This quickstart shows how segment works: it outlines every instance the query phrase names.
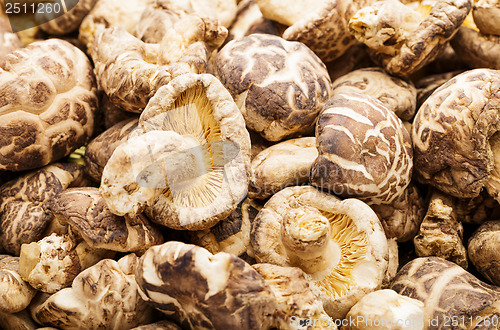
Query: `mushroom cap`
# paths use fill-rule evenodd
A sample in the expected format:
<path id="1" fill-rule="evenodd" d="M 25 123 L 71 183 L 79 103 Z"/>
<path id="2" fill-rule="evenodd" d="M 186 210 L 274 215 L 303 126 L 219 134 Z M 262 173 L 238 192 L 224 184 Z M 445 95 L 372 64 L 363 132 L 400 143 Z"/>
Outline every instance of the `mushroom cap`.
<path id="1" fill-rule="evenodd" d="M 22 46 L 21 42 L 17 34 L 13 33 L 10 24 L 8 16 L 4 13 L 0 11 L 0 58 L 10 53 L 16 49 Z"/>
<path id="2" fill-rule="evenodd" d="M 483 68 L 500 69 L 500 60 L 498 55 L 500 52 L 500 36 L 494 35 L 487 35 L 462 25 L 454 38 L 450 42 L 458 56 L 471 67 L 476 68 Z"/>
<path id="3" fill-rule="evenodd" d="M 4 184 L 0 188 L 0 244 L 8 253 L 19 256 L 22 243 L 29 243 L 40 240 L 43 236 L 44 231 L 52 220 L 53 216 L 47 208 L 47 203 L 56 196 L 59 192 L 82 179 L 83 174 L 82 166 L 75 163 L 56 163 L 23 175 Z"/>
<path id="4" fill-rule="evenodd" d="M 133 330 L 182 330 L 182 328 L 176 324 L 172 322 L 165 320 L 161 320 L 163 321 L 160 321 L 144 325 L 141 325 L 132 329 Z"/>
<path id="5" fill-rule="evenodd" d="M 457 31 L 471 9 L 471 0 L 440 0 L 432 2 L 431 10 L 425 17 L 398 1 L 379 1 L 358 11 L 351 19 L 348 27 L 358 40 L 370 46 L 372 58 L 383 66 L 385 70 L 391 74 L 399 76 L 406 76 L 414 72 L 433 60 Z"/>
<path id="6" fill-rule="evenodd" d="M 152 308 L 141 299 L 135 279 L 134 273 L 129 273 L 128 269 L 122 269 L 120 262 L 105 258 L 93 266 L 81 272 L 74 280 L 71 287 L 60 290 L 41 303 L 31 307 L 31 313 L 34 320 L 41 325 L 63 328 L 80 328 L 85 327 L 91 329 L 101 328 L 112 329 L 128 329 L 151 321 L 152 315 Z M 96 297 L 103 297 L 97 300 Z"/>
<path id="7" fill-rule="evenodd" d="M 333 82 L 332 88 L 334 94 L 354 92 L 368 95 L 382 102 L 387 108 L 395 113 L 401 120 L 411 120 L 416 112 L 416 102 L 417 90 L 411 81 L 392 76 L 386 73 L 382 68 L 376 67 L 372 67 L 355 70 L 342 76 Z"/>
<path id="8" fill-rule="evenodd" d="M 479 272 L 495 285 L 500 285 L 500 251 L 497 250 L 500 243 L 500 221 L 488 221 L 484 223 L 477 229 L 469 240 L 467 249 L 470 260 Z"/>
<path id="9" fill-rule="evenodd" d="M 97 107 L 96 86 L 91 64 L 83 52 L 66 41 L 55 39 L 51 39 L 32 43 L 24 48 L 19 49 L 0 60 L 0 119 L 2 123 L 0 130 L 1 139 L 0 144 L 0 169 L 19 171 L 41 167 L 68 155 L 72 150 L 83 145 L 92 134 L 94 126 L 94 113 Z"/>
<path id="10" fill-rule="evenodd" d="M 482 69 L 469 70 L 456 76 L 440 87 L 425 101 L 416 114 L 412 127 L 412 138 L 414 154 L 415 176 L 421 182 L 435 187 L 455 197 L 470 198 L 479 195 L 482 188 L 492 180 L 491 174 L 495 165 L 494 134 L 497 126 L 500 121 L 500 115 L 497 110 L 499 106 L 500 76 L 496 70 Z M 488 193 L 495 197 L 494 189 Z"/>
<path id="11" fill-rule="evenodd" d="M 135 217 L 121 217 L 114 214 L 109 210 L 99 192 L 99 188 L 87 187 L 80 188 L 69 188 L 56 195 L 49 205 L 50 209 L 58 220 L 62 223 L 66 223 L 72 228 L 73 232 L 77 234 L 86 241 L 89 246 L 96 249 L 105 249 L 113 251 L 126 252 L 137 252 L 144 251 L 151 246 L 163 243 L 161 232 L 150 224 L 148 219 L 144 215 L 140 214 Z"/>
<path id="12" fill-rule="evenodd" d="M 19 258 L 0 254 L 0 312 L 5 313 L 16 313 L 26 308 L 29 304 L 36 293 L 36 290 L 34 289 L 22 279 L 19 273 Z"/>
<path id="13" fill-rule="evenodd" d="M 350 308 L 365 294 L 380 288 L 388 266 L 388 249 L 387 240 L 377 216 L 369 206 L 357 199 L 349 199 L 342 201 L 336 197 L 318 190 L 310 186 L 297 186 L 285 188 L 271 197 L 252 223 L 251 242 L 256 260 L 261 263 L 270 263 L 281 266 L 297 266 L 303 269 L 307 274 L 307 278 L 319 292 L 326 312 L 333 318 L 341 318 L 345 316 Z M 322 214 L 328 221 L 330 232 L 326 239 L 331 249 L 322 253 L 331 265 L 324 270 L 306 270 L 301 262 L 296 261 L 294 256 L 290 253 L 283 238 L 284 220 L 290 212 L 299 211 L 304 207 L 311 208 Z M 300 226 L 297 220 L 293 220 L 299 228 L 308 228 L 306 224 Z M 313 228 L 311 234 L 307 237 L 314 237 L 317 230 Z"/>
<path id="14" fill-rule="evenodd" d="M 331 82 L 325 66 L 321 61 L 311 50 L 301 43 L 287 41 L 277 36 L 261 34 L 254 34 L 228 42 L 218 53 L 215 60 L 215 67 L 218 77 L 232 95 L 239 107 L 249 128 L 259 133 L 269 141 L 276 141 L 312 132 L 317 115 L 331 94 Z"/>
<path id="15" fill-rule="evenodd" d="M 317 146 L 319 155 L 311 168 L 311 183 L 318 187 L 328 189 L 338 195 L 345 197 L 357 197 L 370 204 L 389 204 L 404 195 L 406 189 L 410 182 L 413 167 L 411 142 L 410 136 L 400 119 L 380 102 L 367 95 L 356 93 L 341 93 L 333 96 L 327 103 L 318 118 L 316 132 Z"/>
<path id="16" fill-rule="evenodd" d="M 3 329 L 15 329 L 32 330 L 39 329 L 38 327 L 32 319 L 28 310 L 25 309 L 20 312 L 16 313 L 4 313 L 0 311 L 0 327 L 3 327 Z"/>
<path id="17" fill-rule="evenodd" d="M 432 93 L 439 87 L 458 74 L 462 73 L 465 70 L 457 70 L 454 71 L 436 74 L 432 74 L 424 77 L 420 79 L 414 84 L 417 89 L 417 108 L 419 108 Z M 408 131 L 411 132 L 411 130 Z"/>
<path id="18" fill-rule="evenodd" d="M 473 3 L 472 13 L 474 20 L 474 22 L 481 32 L 485 34 L 500 35 L 500 30 L 499 26 L 496 22 L 500 19 L 500 3 L 496 0 L 478 0 Z"/>
<path id="19" fill-rule="evenodd" d="M 50 13 L 47 11 L 37 11 L 34 16 L 35 20 L 39 25 L 41 30 L 50 34 L 59 35 L 63 35 L 68 34 L 78 29 L 83 19 L 87 15 L 97 2 L 97 0 L 80 0 L 76 1 L 72 0 L 65 3 L 66 8 L 64 9 L 71 9 L 66 12 L 65 10 L 63 15 L 62 13 L 53 11 Z"/>
<path id="20" fill-rule="evenodd" d="M 136 278 L 142 297 L 156 308 L 170 316 L 184 328 L 201 329 L 246 329 L 267 328 L 273 321 L 273 316 L 277 307 L 276 298 L 263 278 L 249 265 L 234 255 L 222 252 L 214 255 L 198 246 L 171 241 L 151 248 L 140 258 L 136 274 Z"/>
<path id="21" fill-rule="evenodd" d="M 248 194 L 250 198 L 266 199 L 273 194 L 286 187 L 305 184 L 309 182 L 309 171 L 318 154 L 315 137 L 304 137 L 284 141 L 271 146 L 262 151 L 253 158 L 251 165 L 251 175 Z"/>

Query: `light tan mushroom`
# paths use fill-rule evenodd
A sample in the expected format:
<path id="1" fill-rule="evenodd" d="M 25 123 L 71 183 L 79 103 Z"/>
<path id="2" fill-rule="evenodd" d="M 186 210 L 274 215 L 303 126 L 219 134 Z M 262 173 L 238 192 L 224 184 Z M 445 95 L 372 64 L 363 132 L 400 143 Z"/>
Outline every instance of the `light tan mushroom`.
<path id="1" fill-rule="evenodd" d="M 82 166 L 72 163 L 56 163 L 45 167 L 39 170 L 30 172 L 4 184 L 0 188 L 0 244 L 8 253 L 19 256 L 21 245 L 24 243 L 29 243 L 37 241 L 43 238 L 44 232 L 53 218 L 53 216 L 47 207 L 47 203 L 54 198 L 54 196 L 71 185 L 77 185 L 83 176 Z"/>
<path id="2" fill-rule="evenodd" d="M 275 297 L 265 280 L 249 265 L 242 260 L 233 255 L 223 252 L 213 255 L 203 248 L 193 245 L 172 241 L 150 248 L 140 259 L 136 274 L 136 278 L 142 298 L 167 315 L 185 329 L 267 329 L 275 323 L 274 316 L 277 306 L 277 302 Z"/>
<path id="3" fill-rule="evenodd" d="M 45 300 L 31 306 L 31 314 L 36 322 L 42 325 L 56 327 L 62 329 L 73 329 L 78 328 L 95 329 L 99 328 L 112 329 L 128 329 L 152 321 L 152 308 L 141 299 L 135 279 L 135 269 L 133 259 L 138 258 L 133 255 L 128 255 L 117 261 L 105 259 L 78 274 L 74 280 L 71 287 L 63 289 L 50 296 Z M 96 297 L 103 297 L 97 300 Z"/>
<path id="4" fill-rule="evenodd" d="M 448 81 L 455 76 L 463 72 L 465 70 L 457 70 L 459 71 L 454 71 L 437 74 L 430 75 L 426 76 L 419 80 L 414 84 L 417 89 L 417 108 L 419 108 L 436 89 Z M 407 130 L 410 132 L 412 130 Z"/>
<path id="5" fill-rule="evenodd" d="M 55 8 L 50 10 L 49 11 L 48 7 L 44 10 L 37 11 L 34 16 L 36 22 L 40 27 L 41 30 L 50 34 L 59 35 L 65 35 L 77 30 L 85 16 L 88 14 L 97 2 L 97 0 L 81 0 L 75 1 L 70 1 L 64 2 L 64 7 L 59 10 L 53 10 L 58 7 L 50 6 Z"/>
<path id="6" fill-rule="evenodd" d="M 19 171 L 41 167 L 68 155 L 71 151 L 83 145 L 92 135 L 94 126 L 94 113 L 97 107 L 96 86 L 90 62 L 83 52 L 74 46 L 64 41 L 56 39 L 50 39 L 31 44 L 15 51 L 1 61 L 0 66 L 0 108 L 2 125 L 0 129 L 0 169 Z"/>
<path id="7" fill-rule="evenodd" d="M 317 56 L 301 43 L 287 41 L 277 36 L 261 34 L 254 34 L 229 42 L 219 51 L 216 57 L 215 64 L 218 77 L 234 98 L 242 113 L 249 128 L 259 133 L 269 141 L 276 141 L 312 132 L 317 115 L 331 94 L 331 82 L 325 66 Z"/>
<path id="8" fill-rule="evenodd" d="M 38 329 L 38 327 L 31 317 L 29 311 L 26 309 L 22 311 L 17 313 L 6 313 L 0 312 L 0 327 L 3 327 L 3 329 L 24 330 L 33 330 Z"/>
<path id="9" fill-rule="evenodd" d="M 247 192 L 250 161 L 250 139 L 244 125 L 244 120 L 230 95 L 216 78 L 211 75 L 185 74 L 171 81 L 168 85 L 161 88 L 151 100 L 141 116 L 138 129 L 125 144 L 120 145 L 114 152 L 104 169 L 100 188 L 105 201 L 112 212 L 118 215 L 134 215 L 144 210 L 151 220 L 174 229 L 202 230 L 211 227 L 220 220 L 226 218 L 245 197 Z"/>
<path id="10" fill-rule="evenodd" d="M 461 26 L 454 38 L 450 42 L 459 58 L 460 58 L 470 66 L 468 67 L 479 68 L 483 68 L 500 69 L 500 61 L 498 55 L 500 51 L 500 36 L 496 35 L 487 35 L 466 26 Z"/>
<path id="11" fill-rule="evenodd" d="M 494 284 L 498 286 L 500 285 L 500 252 L 498 249 L 500 242 L 500 221 L 486 221 L 477 229 L 469 240 L 468 245 L 468 255 L 472 263 L 481 274 Z"/>
<path id="12" fill-rule="evenodd" d="M 265 199 L 282 189 L 288 186 L 302 185 L 309 182 L 309 171 L 318 154 L 316 147 L 316 139 L 313 137 L 304 137 L 284 141 L 274 145 L 264 150 L 254 157 L 251 164 L 251 174 L 248 195 L 251 198 Z"/>
<path id="13" fill-rule="evenodd" d="M 22 46 L 21 42 L 18 36 L 14 33 L 12 31 L 7 15 L 3 14 L 0 9 L 0 58 L 10 53 L 16 49 Z"/>
<path id="14" fill-rule="evenodd" d="M 497 23 L 500 18 L 500 2 L 497 0 L 477 0 L 479 1 L 474 1 L 472 11 L 474 22 L 482 33 L 485 34 L 500 35 L 500 29 Z"/>
<path id="15" fill-rule="evenodd" d="M 372 58 L 391 74 L 399 76 L 406 76 L 414 72 L 433 60 L 457 31 L 471 9 L 472 0 L 439 0 L 424 4 L 416 11 L 396 0 L 379 1 L 359 10 L 349 21 L 349 28 L 358 41 L 365 43 L 370 49 Z"/>
<path id="16" fill-rule="evenodd" d="M 16 313 L 25 309 L 29 304 L 36 293 L 36 290 L 32 288 L 29 284 L 24 281 L 19 273 L 19 258 L 0 254 L 0 312 L 5 313 Z"/>
<path id="17" fill-rule="evenodd" d="M 113 126 L 125 120 L 139 117 L 139 114 L 123 110 L 121 107 L 111 102 L 105 93 L 103 93 L 99 105 L 100 109 L 103 115 L 103 119 L 104 123 L 103 128 L 108 129 Z"/>
<path id="18" fill-rule="evenodd" d="M 320 191 L 310 186 L 299 186 L 286 188 L 272 196 L 252 223 L 251 242 L 256 260 L 261 263 L 270 263 L 278 265 L 299 267 L 307 274 L 307 278 L 318 292 L 328 315 L 334 318 L 343 318 L 349 310 L 363 295 L 380 288 L 388 266 L 388 251 L 387 240 L 377 216 L 365 203 L 355 199 L 340 200 L 334 196 Z"/>

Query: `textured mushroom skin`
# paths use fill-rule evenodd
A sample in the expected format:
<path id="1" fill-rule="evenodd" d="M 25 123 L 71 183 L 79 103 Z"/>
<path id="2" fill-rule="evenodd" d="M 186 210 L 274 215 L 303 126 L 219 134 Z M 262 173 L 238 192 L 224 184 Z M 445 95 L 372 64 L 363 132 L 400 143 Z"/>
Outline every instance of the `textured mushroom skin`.
<path id="1" fill-rule="evenodd" d="M 61 35 L 67 34 L 72 32 L 78 29 L 83 19 L 87 15 L 97 2 L 97 0 L 79 0 L 76 4 L 71 10 L 64 14 L 54 19 L 51 19 L 51 13 L 39 13 L 35 14 L 35 20 L 38 22 L 47 22 L 40 25 L 40 29 L 50 34 Z"/>
<path id="2" fill-rule="evenodd" d="M 456 76 L 440 87 L 427 99 L 416 114 L 412 128 L 412 139 L 414 150 L 415 177 L 420 181 L 435 187 L 455 197 L 468 198 L 478 196 L 481 190 L 487 183 L 494 167 L 493 154 L 490 147 L 489 139 L 496 131 L 496 127 L 500 120 L 499 106 L 500 94 L 500 76 L 496 70 L 482 69 L 477 69 L 468 71 Z"/>
<path id="3" fill-rule="evenodd" d="M 496 23 L 500 17 L 500 4 L 495 0 L 477 0 L 479 1 L 474 1 L 473 6 L 472 13 L 474 20 L 474 22 L 482 33 L 486 34 L 495 35 L 500 35 L 500 28 Z"/>
<path id="4" fill-rule="evenodd" d="M 19 258 L 0 254 L 0 312 L 5 313 L 16 313 L 26 308 L 37 291 L 22 279 L 19 273 Z"/>
<path id="5" fill-rule="evenodd" d="M 467 249 L 469 257 L 471 261 L 479 272 L 483 275 L 495 285 L 500 285 L 500 259 L 498 249 L 500 242 L 500 221 L 487 221 L 479 227 L 469 240 Z"/>
<path id="6" fill-rule="evenodd" d="M 289 42 L 276 36 L 260 34 L 254 34 L 230 42 L 220 50 L 216 57 L 215 66 L 218 77 L 234 98 L 245 118 L 246 123 L 249 128 L 259 133 L 266 139 L 270 141 L 276 141 L 312 132 L 317 115 L 331 94 L 331 82 L 325 66 L 318 57 L 303 44 L 295 42 Z"/>
<path id="7" fill-rule="evenodd" d="M 96 85 L 90 62 L 83 52 L 67 42 L 59 39 L 51 39 L 32 43 L 27 47 L 17 50 L 0 60 L 0 103 L 2 126 L 0 130 L 0 169 L 19 171 L 41 167 L 68 155 L 72 150 L 83 145 L 92 134 L 94 126 L 94 115 L 97 106 Z"/>
<path id="8" fill-rule="evenodd" d="M 0 58 L 8 54 L 14 50 L 22 46 L 21 42 L 18 36 L 14 33 L 12 31 L 7 15 L 3 13 L 0 13 Z"/>
<path id="9" fill-rule="evenodd" d="M 213 255 L 206 250 L 196 246 L 172 241 L 164 244 L 150 248 L 140 259 L 136 274 L 136 278 L 142 297 L 156 308 L 170 316 L 184 328 L 189 329 L 266 329 L 271 325 L 277 306 L 276 298 L 263 278 L 249 265 L 235 256 L 223 252 Z"/>
<path id="10" fill-rule="evenodd" d="M 450 42 L 457 55 L 470 66 L 476 68 L 483 68 L 500 69 L 500 60 L 497 55 L 500 51 L 500 36 L 496 35 L 487 35 L 472 29 L 465 26 L 461 26 L 454 38 Z"/>

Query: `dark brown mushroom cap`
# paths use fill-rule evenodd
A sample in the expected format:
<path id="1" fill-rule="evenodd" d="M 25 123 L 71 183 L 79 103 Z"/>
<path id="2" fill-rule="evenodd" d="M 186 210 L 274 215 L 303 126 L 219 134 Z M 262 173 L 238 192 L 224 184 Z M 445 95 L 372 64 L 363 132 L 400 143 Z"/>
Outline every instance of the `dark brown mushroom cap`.
<path id="1" fill-rule="evenodd" d="M 474 22 L 481 32 L 485 34 L 500 35 L 500 28 L 498 22 L 500 18 L 500 3 L 495 0 L 477 0 L 479 1 L 474 1 L 473 6 L 472 13 L 474 20 Z"/>
<path id="2" fill-rule="evenodd" d="M 317 56 L 303 44 L 296 42 L 290 42 L 276 36 L 261 34 L 254 34 L 249 36 L 233 40 L 221 49 L 216 57 L 215 64 L 218 77 L 231 94 L 240 108 L 248 127 L 257 132 L 270 141 L 277 141 L 290 137 L 312 132 L 315 120 L 320 110 L 331 94 L 331 82 L 325 66 Z"/>
<path id="3" fill-rule="evenodd" d="M 399 118 L 391 111 L 378 101 L 367 95 L 355 93 L 335 94 L 324 107 L 317 121 L 316 137 L 319 155 L 311 168 L 311 183 L 318 187 L 328 189 L 338 195 L 346 197 L 350 196 L 362 199 L 370 204 L 389 204 L 404 194 L 406 188 L 410 182 L 412 171 L 412 152 L 410 136 Z"/>
<path id="4" fill-rule="evenodd" d="M 443 325 L 446 319 L 453 317 L 460 319 L 464 317 L 469 323 L 469 317 L 488 306 L 500 298 L 500 288 L 482 282 L 461 267 L 450 261 L 437 257 L 426 257 L 414 259 L 401 268 L 390 287 L 398 293 L 424 302 L 425 308 L 424 322 L 433 319 L 436 324 Z M 457 328 L 465 329 L 467 324 L 462 324 Z"/>
<path id="5" fill-rule="evenodd" d="M 213 255 L 203 248 L 193 245 L 171 241 L 164 244 L 150 248 L 140 259 L 136 274 L 136 280 L 139 286 L 142 297 L 156 308 L 170 316 L 184 328 L 191 329 L 247 329 L 266 328 L 271 325 L 277 306 L 276 298 L 263 278 L 249 265 L 237 257 L 223 252 Z"/>
<path id="6" fill-rule="evenodd" d="M 135 252 L 144 251 L 151 246 L 161 244 L 163 240 L 161 233 L 158 229 L 152 226 L 144 215 L 140 214 L 132 218 L 127 216 L 123 217 L 115 215 L 108 209 L 104 200 L 101 196 L 98 188 L 85 187 L 81 188 L 70 188 L 63 191 L 54 197 L 49 204 L 50 209 L 61 223 L 66 223 L 87 242 L 89 246 L 93 248 L 104 249 L 123 252 Z"/>
<path id="7" fill-rule="evenodd" d="M 36 22 L 40 24 L 40 29 L 50 34 L 57 35 L 61 35 L 68 34 L 78 29 L 81 23 L 84 18 L 96 4 L 97 0 L 78 0 L 72 9 L 59 16 L 57 12 L 49 12 L 47 8 L 46 12 L 42 10 L 36 12 L 34 17 Z M 70 2 L 75 4 L 75 1 Z M 57 15 L 58 17 L 52 18 Z"/>
<path id="8" fill-rule="evenodd" d="M 19 258 L 0 254 L 0 312 L 7 313 L 16 313 L 26 308 L 29 304 L 37 291 L 22 279 L 19 273 Z"/>
<path id="9" fill-rule="evenodd" d="M 494 35 L 487 35 L 462 25 L 454 38 L 450 42 L 458 56 L 471 67 L 476 68 L 483 68 L 500 69 L 500 43 L 500 36 Z"/>
<path id="10" fill-rule="evenodd" d="M 0 169 L 13 170 L 17 171 L 38 168 L 60 159 L 85 143 L 92 134 L 94 126 L 94 114 L 97 108 L 96 85 L 90 62 L 83 52 L 66 41 L 55 39 L 33 42 L 26 47 L 17 50 L 0 61 L 0 104 L 2 125 L 0 129 Z"/>
<path id="11" fill-rule="evenodd" d="M 89 142 L 86 148 L 84 160 L 85 160 L 85 171 L 94 181 L 99 182 L 101 181 L 102 172 L 107 162 L 118 145 L 119 145 L 125 142 L 130 134 L 137 126 L 138 122 L 138 118 L 131 118 L 120 122 L 112 126 Z"/>
<path id="12" fill-rule="evenodd" d="M 418 111 L 415 117 L 412 128 L 412 139 L 414 151 L 415 177 L 420 181 L 433 186 L 453 196 L 465 198 L 469 198 L 477 196 L 485 185 L 489 184 L 494 165 L 494 151 L 490 144 L 491 139 L 496 131 L 496 127 L 500 121 L 500 115 L 498 111 L 500 98 L 500 75 L 497 70 L 481 69 L 467 71 L 456 76 L 440 87 L 427 99 Z M 495 197 L 494 191 L 488 191 Z"/>
<path id="13" fill-rule="evenodd" d="M 0 187 L 0 243 L 6 251 L 14 255 L 19 255 L 22 243 L 30 243 L 41 239 L 44 231 L 53 217 L 47 207 L 47 203 L 55 197 L 59 192 L 78 181 L 82 178 L 83 172 L 82 166 L 75 163 L 56 163 L 45 167 L 39 170 L 28 173 L 6 183 Z"/>
<path id="14" fill-rule="evenodd" d="M 467 249 L 469 257 L 471 261 L 478 271 L 494 284 L 498 286 L 500 283 L 500 252 L 498 248 L 500 245 L 500 221 L 487 221 L 480 226 L 469 240 Z"/>

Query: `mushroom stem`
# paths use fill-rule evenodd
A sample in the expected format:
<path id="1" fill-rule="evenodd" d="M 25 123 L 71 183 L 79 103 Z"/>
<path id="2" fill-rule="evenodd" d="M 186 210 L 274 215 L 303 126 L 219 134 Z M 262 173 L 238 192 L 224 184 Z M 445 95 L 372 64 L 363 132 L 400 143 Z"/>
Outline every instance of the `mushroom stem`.
<path id="1" fill-rule="evenodd" d="M 327 218 L 318 210 L 307 206 L 303 206 L 288 211 L 283 218 L 281 226 L 281 238 L 286 250 L 291 263 L 295 266 L 299 267 L 307 273 L 314 273 L 323 270 L 332 266 L 332 263 L 336 264 L 339 260 L 339 248 L 330 240 L 330 224 Z"/>

